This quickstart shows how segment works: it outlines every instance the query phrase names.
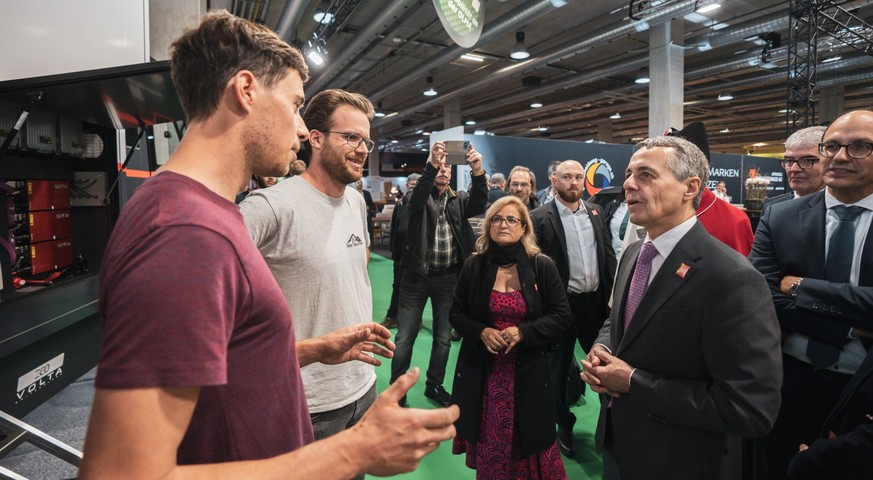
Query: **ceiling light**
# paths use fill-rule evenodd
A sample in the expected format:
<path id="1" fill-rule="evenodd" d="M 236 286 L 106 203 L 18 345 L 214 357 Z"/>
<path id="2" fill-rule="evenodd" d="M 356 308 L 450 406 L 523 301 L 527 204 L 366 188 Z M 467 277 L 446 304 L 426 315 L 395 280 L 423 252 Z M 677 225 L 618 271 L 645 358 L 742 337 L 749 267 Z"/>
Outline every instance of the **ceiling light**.
<path id="1" fill-rule="evenodd" d="M 396 144 L 400 142 L 396 139 L 392 139 L 389 143 Z"/>
<path id="2" fill-rule="evenodd" d="M 841 58 L 841 56 L 840 55 L 836 55 L 825 59 L 820 63 L 828 63 L 840 60 Z"/>
<path id="3" fill-rule="evenodd" d="M 377 108 L 375 112 L 374 111 L 374 116 L 380 118 L 387 116 L 382 107 L 382 103 L 380 100 L 377 104 Z"/>
<path id="4" fill-rule="evenodd" d="M 465 125 L 471 126 L 476 124 L 476 121 L 471 117 L 465 121 Z"/>
<path id="5" fill-rule="evenodd" d="M 431 134 L 431 132 L 429 131 L 425 131 L 421 134 L 425 136 L 430 136 Z"/>
<path id="6" fill-rule="evenodd" d="M 472 54 L 465 54 L 467 53 L 460 55 L 460 59 L 477 62 L 484 62 L 484 57 L 478 55 Z"/>
<path id="7" fill-rule="evenodd" d="M 766 143 L 761 142 L 753 144 L 754 147 L 762 147 L 767 145 Z"/>
<path id="8" fill-rule="evenodd" d="M 536 129 L 540 132 L 545 132 L 549 130 L 549 128 L 544 126 L 541 126 Z"/>
<path id="9" fill-rule="evenodd" d="M 522 60 L 528 58 L 530 55 L 526 49 L 524 43 L 525 35 L 523 31 L 521 31 L 516 33 L 516 39 L 517 41 L 511 52 L 510 57 L 517 60 Z"/>
<path id="10" fill-rule="evenodd" d="M 481 130 L 480 128 L 480 130 L 476 130 L 474 131 L 474 135 L 486 135 L 487 132 L 485 130 Z"/>
<path id="11" fill-rule="evenodd" d="M 618 112 L 617 112 L 613 114 L 608 118 L 613 119 L 619 119 L 621 118 L 621 114 Z"/>
<path id="12" fill-rule="evenodd" d="M 732 132 L 728 129 L 730 128 L 725 128 L 721 130 L 720 129 L 720 133 L 729 133 Z"/>
<path id="13" fill-rule="evenodd" d="M 311 49 L 307 54 L 307 58 L 316 66 L 320 66 L 324 64 L 324 58 L 320 55 L 316 49 Z"/>
<path id="14" fill-rule="evenodd" d="M 709 3 L 711 4 L 704 5 L 697 9 L 696 11 L 699 13 L 704 13 L 712 11 L 717 9 L 721 7 L 722 6 L 718 3 Z"/>
<path id="15" fill-rule="evenodd" d="M 718 95 L 717 99 L 720 101 L 728 101 L 734 99 L 733 95 L 729 92 L 723 92 Z"/>
<path id="16" fill-rule="evenodd" d="M 531 108 L 539 108 L 543 107 L 543 103 L 541 101 L 537 100 L 533 100 L 530 105 Z"/>
<path id="17" fill-rule="evenodd" d="M 319 9 L 313 16 L 313 18 L 317 23 L 322 24 L 327 24 L 331 23 L 334 19 L 334 15 L 332 13 L 323 11 Z"/>
<path id="18" fill-rule="evenodd" d="M 419 129 L 415 131 L 415 134 L 423 134 L 424 130 L 423 129 Z"/>
<path id="19" fill-rule="evenodd" d="M 650 78 L 646 75 L 640 75 L 635 79 L 635 83 L 638 84 L 646 84 L 650 83 Z"/>
<path id="20" fill-rule="evenodd" d="M 427 77 L 427 88 L 423 91 L 423 95 L 428 96 L 435 96 L 439 93 L 434 89 L 433 84 L 433 77 L 428 76 L 430 77 Z"/>

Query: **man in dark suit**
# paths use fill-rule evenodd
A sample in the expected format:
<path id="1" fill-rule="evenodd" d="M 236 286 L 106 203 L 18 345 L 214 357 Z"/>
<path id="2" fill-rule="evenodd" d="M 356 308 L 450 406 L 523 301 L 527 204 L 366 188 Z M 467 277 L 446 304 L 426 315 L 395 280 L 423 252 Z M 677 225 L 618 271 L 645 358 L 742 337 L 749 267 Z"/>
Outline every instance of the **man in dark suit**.
<path id="1" fill-rule="evenodd" d="M 792 191 L 778 196 L 765 199 L 764 204 L 764 210 L 773 204 L 808 195 L 820 191 L 824 186 L 823 176 L 818 149 L 818 145 L 826 128 L 821 126 L 814 126 L 798 130 L 788 137 L 785 143 L 785 158 L 779 162 L 786 173 L 788 183 Z"/>
<path id="2" fill-rule="evenodd" d="M 506 188 L 506 179 L 504 175 L 498 172 L 492 175 L 489 180 L 490 188 L 488 192 L 488 201 L 489 205 L 493 203 L 498 199 L 507 195 Z"/>
<path id="3" fill-rule="evenodd" d="M 869 354 L 866 358 L 841 394 L 837 403 L 825 422 L 820 437 L 809 445 L 802 444 L 799 451 L 789 463 L 788 478 L 794 480 L 833 479 L 873 479 L 873 429 L 873 354 Z"/>
<path id="4" fill-rule="evenodd" d="M 575 416 L 571 413 L 567 398 L 567 382 L 571 363 L 575 362 L 574 351 L 576 339 L 585 351 L 589 351 L 608 313 L 608 299 L 611 291 L 615 269 L 615 256 L 608 239 L 603 221 L 604 216 L 601 207 L 581 200 L 585 179 L 584 167 L 576 160 L 567 160 L 556 166 L 554 186 L 556 190 L 555 201 L 547 203 L 533 210 L 531 214 L 538 243 L 544 253 L 555 261 L 570 305 L 574 321 L 569 332 L 562 339 L 559 350 L 551 353 L 550 358 L 551 385 L 556 404 L 559 449 L 568 457 L 575 456 L 576 451 L 573 430 Z"/>
<path id="5" fill-rule="evenodd" d="M 695 145 L 678 137 L 655 137 L 640 143 L 628 166 L 624 186 L 631 222 L 647 229 L 646 239 L 626 247 L 616 275 L 612 310 L 583 365 L 583 378 L 595 392 L 604 394 L 596 435 L 597 449 L 603 452 L 606 478 L 627 480 L 663 478 L 678 479 L 741 479 L 743 470 L 742 437 L 759 437 L 769 432 L 778 410 L 781 378 L 778 324 L 764 277 L 750 265 L 747 259 L 707 233 L 694 214 L 709 172 L 705 156 Z"/>
<path id="6" fill-rule="evenodd" d="M 782 348 L 784 368 L 783 405 L 774 429 L 764 442 L 768 473 L 771 478 L 784 478 L 789 461 L 796 452 L 799 444 L 817 436 L 820 428 L 844 388 L 867 354 L 867 347 L 861 339 L 873 328 L 873 231 L 870 227 L 873 213 L 873 112 L 858 111 L 845 114 L 832 123 L 825 132 L 820 149 L 822 170 L 826 189 L 794 200 L 773 205 L 763 213 L 750 257 L 753 264 L 767 278 L 783 334 Z"/>

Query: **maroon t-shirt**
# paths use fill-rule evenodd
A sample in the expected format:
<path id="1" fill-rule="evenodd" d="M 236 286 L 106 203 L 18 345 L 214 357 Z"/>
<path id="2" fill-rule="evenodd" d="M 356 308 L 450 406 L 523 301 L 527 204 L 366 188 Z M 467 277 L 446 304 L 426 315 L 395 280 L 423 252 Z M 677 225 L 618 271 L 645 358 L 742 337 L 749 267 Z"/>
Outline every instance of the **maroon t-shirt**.
<path id="1" fill-rule="evenodd" d="M 179 464 L 206 463 L 267 458 L 296 449 L 314 440 L 299 369 L 291 315 L 280 289 L 247 232 L 238 207 L 188 177 L 167 171 L 145 182 L 125 206 L 106 250 L 100 280 L 100 309 L 105 328 L 96 381 L 97 388 L 202 387 L 190 425 L 177 452 Z"/>

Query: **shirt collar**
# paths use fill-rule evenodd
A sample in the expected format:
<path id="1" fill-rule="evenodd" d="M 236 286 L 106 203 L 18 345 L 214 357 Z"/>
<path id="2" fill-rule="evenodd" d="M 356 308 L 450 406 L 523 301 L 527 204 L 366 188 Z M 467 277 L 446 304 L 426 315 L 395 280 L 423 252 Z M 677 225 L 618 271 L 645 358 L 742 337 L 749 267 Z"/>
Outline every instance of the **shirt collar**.
<path id="1" fill-rule="evenodd" d="M 557 206 L 559 214 L 562 216 L 568 215 L 583 214 L 587 215 L 587 211 L 584 205 L 580 199 L 580 205 L 579 209 L 575 212 L 571 210 L 562 202 L 556 198 L 553 200 Z"/>
<path id="2" fill-rule="evenodd" d="M 654 240 L 651 240 L 647 233 L 645 241 L 652 241 L 660 256 L 666 259 L 679 242 L 692 228 L 697 222 L 697 217 L 693 214 L 689 219 L 667 231 Z"/>
<path id="3" fill-rule="evenodd" d="M 844 205 L 849 205 L 861 207 L 869 210 L 873 211 L 873 194 L 870 195 L 853 204 L 846 204 L 837 199 L 825 188 L 825 203 L 827 210 L 835 206 Z"/>

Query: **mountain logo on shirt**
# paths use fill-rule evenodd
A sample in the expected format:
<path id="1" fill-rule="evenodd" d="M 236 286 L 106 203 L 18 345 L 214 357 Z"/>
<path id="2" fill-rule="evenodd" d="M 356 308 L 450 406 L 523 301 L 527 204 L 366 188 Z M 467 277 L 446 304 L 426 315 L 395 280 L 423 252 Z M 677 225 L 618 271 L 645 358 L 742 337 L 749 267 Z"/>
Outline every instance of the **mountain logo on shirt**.
<path id="1" fill-rule="evenodd" d="M 346 244 L 348 248 L 351 248 L 357 246 L 361 246 L 363 243 L 360 237 L 359 237 L 354 234 L 352 234 Z"/>

